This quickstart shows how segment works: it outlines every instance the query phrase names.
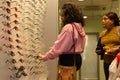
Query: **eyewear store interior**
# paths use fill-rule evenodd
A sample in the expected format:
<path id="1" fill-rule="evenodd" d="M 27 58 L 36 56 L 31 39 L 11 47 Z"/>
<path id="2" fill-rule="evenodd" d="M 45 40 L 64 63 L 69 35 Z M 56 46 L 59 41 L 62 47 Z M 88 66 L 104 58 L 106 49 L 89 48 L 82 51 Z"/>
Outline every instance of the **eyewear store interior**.
<path id="1" fill-rule="evenodd" d="M 49 60 L 48 62 L 43 62 L 39 60 L 38 60 L 36 56 L 38 52 L 44 53 L 49 50 L 49 49 L 53 44 L 59 32 L 59 27 L 60 23 L 59 18 L 59 9 L 64 2 L 68 1 L 72 1 L 80 5 L 81 8 L 80 8 L 83 12 L 83 14 L 87 15 L 85 27 L 84 27 L 87 34 L 87 42 L 84 53 L 82 55 L 83 59 L 83 63 L 81 68 L 82 69 L 77 72 L 77 80 L 105 80 L 103 70 L 103 64 L 99 57 L 95 54 L 95 49 L 99 32 L 101 32 L 103 28 L 102 29 L 101 20 L 101 16 L 105 13 L 111 11 L 113 11 L 120 15 L 119 7 L 120 5 L 120 0 L 104 0 L 104 4 L 101 0 L 86 0 L 81 2 L 77 0 L 0 0 L 0 23 L 1 21 L 0 27 L 1 25 L 0 32 L 0 56 L 0 80 L 56 80 L 57 68 L 57 59 L 53 60 Z M 96 7 L 95 9 L 95 5 L 103 6 L 101 11 L 101 7 Z M 85 9 L 85 6 L 89 6 L 87 7 Z"/>

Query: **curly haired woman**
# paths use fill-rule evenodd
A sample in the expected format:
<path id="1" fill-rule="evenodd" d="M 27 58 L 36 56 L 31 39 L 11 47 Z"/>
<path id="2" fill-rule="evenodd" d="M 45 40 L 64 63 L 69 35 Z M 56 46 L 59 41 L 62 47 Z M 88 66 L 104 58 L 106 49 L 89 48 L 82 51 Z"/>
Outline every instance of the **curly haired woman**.
<path id="1" fill-rule="evenodd" d="M 83 14 L 82 16 L 82 14 L 77 7 L 72 3 L 68 2 L 64 4 L 63 5 L 61 11 L 61 15 L 62 25 L 63 23 L 61 33 L 59 34 L 57 39 L 54 43 L 54 44 L 50 50 L 44 55 L 40 55 L 40 59 L 44 61 L 48 60 L 49 59 L 53 59 L 57 57 L 59 57 L 59 65 L 66 66 L 66 67 L 70 67 L 74 65 L 74 61 L 76 65 L 76 69 L 79 70 L 82 62 L 81 56 L 80 54 L 84 51 L 85 41 L 86 43 L 85 32 L 83 28 L 84 24 Z M 65 79 L 61 79 L 64 80 L 68 80 L 67 78 L 63 78 Z M 75 60 L 74 58 L 75 56 Z"/>

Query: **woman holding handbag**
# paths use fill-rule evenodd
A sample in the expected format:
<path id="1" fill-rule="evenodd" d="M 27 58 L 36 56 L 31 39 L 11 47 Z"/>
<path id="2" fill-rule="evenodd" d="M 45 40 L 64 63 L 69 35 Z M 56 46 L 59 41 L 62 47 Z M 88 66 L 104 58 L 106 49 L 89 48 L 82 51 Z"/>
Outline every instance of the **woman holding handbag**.
<path id="1" fill-rule="evenodd" d="M 102 21 L 103 28 L 105 28 L 105 30 L 100 33 L 100 35 L 99 39 L 100 37 L 99 41 L 100 39 L 99 43 L 98 41 L 99 45 L 97 45 L 96 52 L 98 55 L 102 55 L 103 56 L 104 64 L 104 71 L 106 79 L 107 80 L 108 80 L 109 76 L 109 67 L 111 63 L 114 59 L 119 51 L 120 44 L 120 40 L 119 27 L 119 19 L 116 13 L 112 12 L 110 12 L 108 13 L 104 15 L 103 14 Z"/>
<path id="2" fill-rule="evenodd" d="M 49 59 L 53 59 L 57 57 L 59 57 L 58 68 L 58 75 L 57 80 L 76 80 L 76 70 L 78 70 L 80 69 L 82 63 L 82 59 L 80 54 L 84 51 L 85 41 L 86 43 L 85 32 L 83 28 L 84 24 L 83 14 L 82 16 L 82 14 L 77 7 L 73 3 L 69 2 L 68 2 L 64 4 L 63 5 L 61 11 L 61 15 L 62 25 L 63 23 L 61 32 L 58 36 L 57 39 L 54 43 L 54 44 L 50 50 L 44 55 L 38 55 L 40 59 L 40 60 L 47 61 Z M 74 72 L 73 69 L 74 69 L 75 69 Z M 72 70 L 73 72 L 72 74 Z"/>

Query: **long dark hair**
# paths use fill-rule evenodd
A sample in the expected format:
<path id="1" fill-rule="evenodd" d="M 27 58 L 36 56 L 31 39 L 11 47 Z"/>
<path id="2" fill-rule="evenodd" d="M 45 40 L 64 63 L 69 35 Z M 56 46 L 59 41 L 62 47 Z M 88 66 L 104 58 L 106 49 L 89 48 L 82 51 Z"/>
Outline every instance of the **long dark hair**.
<path id="1" fill-rule="evenodd" d="M 82 13 L 83 12 L 80 12 L 76 5 L 74 3 L 68 2 L 66 3 L 62 6 L 62 11 L 63 11 L 62 15 L 64 18 L 63 22 L 62 20 L 63 24 L 64 25 L 65 25 L 69 23 L 75 22 L 83 24 L 81 25 L 84 26 L 84 19 Z"/>
<path id="2" fill-rule="evenodd" d="M 112 12 L 108 12 L 110 13 L 105 14 L 109 19 L 114 21 L 114 25 L 116 26 L 119 26 L 119 18 L 116 13 Z"/>

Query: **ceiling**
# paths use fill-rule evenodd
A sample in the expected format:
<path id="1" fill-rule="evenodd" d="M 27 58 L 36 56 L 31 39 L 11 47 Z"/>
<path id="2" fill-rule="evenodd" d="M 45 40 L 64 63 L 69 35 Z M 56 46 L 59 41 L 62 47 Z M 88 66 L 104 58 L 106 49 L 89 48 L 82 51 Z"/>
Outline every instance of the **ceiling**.
<path id="1" fill-rule="evenodd" d="M 86 0 L 82 1 L 74 0 L 59 0 L 59 7 L 61 7 L 64 3 L 70 1 L 68 2 L 73 2 L 78 5 L 79 9 L 83 11 L 81 12 L 86 16 L 88 16 L 88 18 L 92 18 L 90 17 L 94 18 L 93 17 L 97 18 L 102 16 L 104 14 L 111 11 L 116 12 L 118 15 L 118 0 Z"/>

